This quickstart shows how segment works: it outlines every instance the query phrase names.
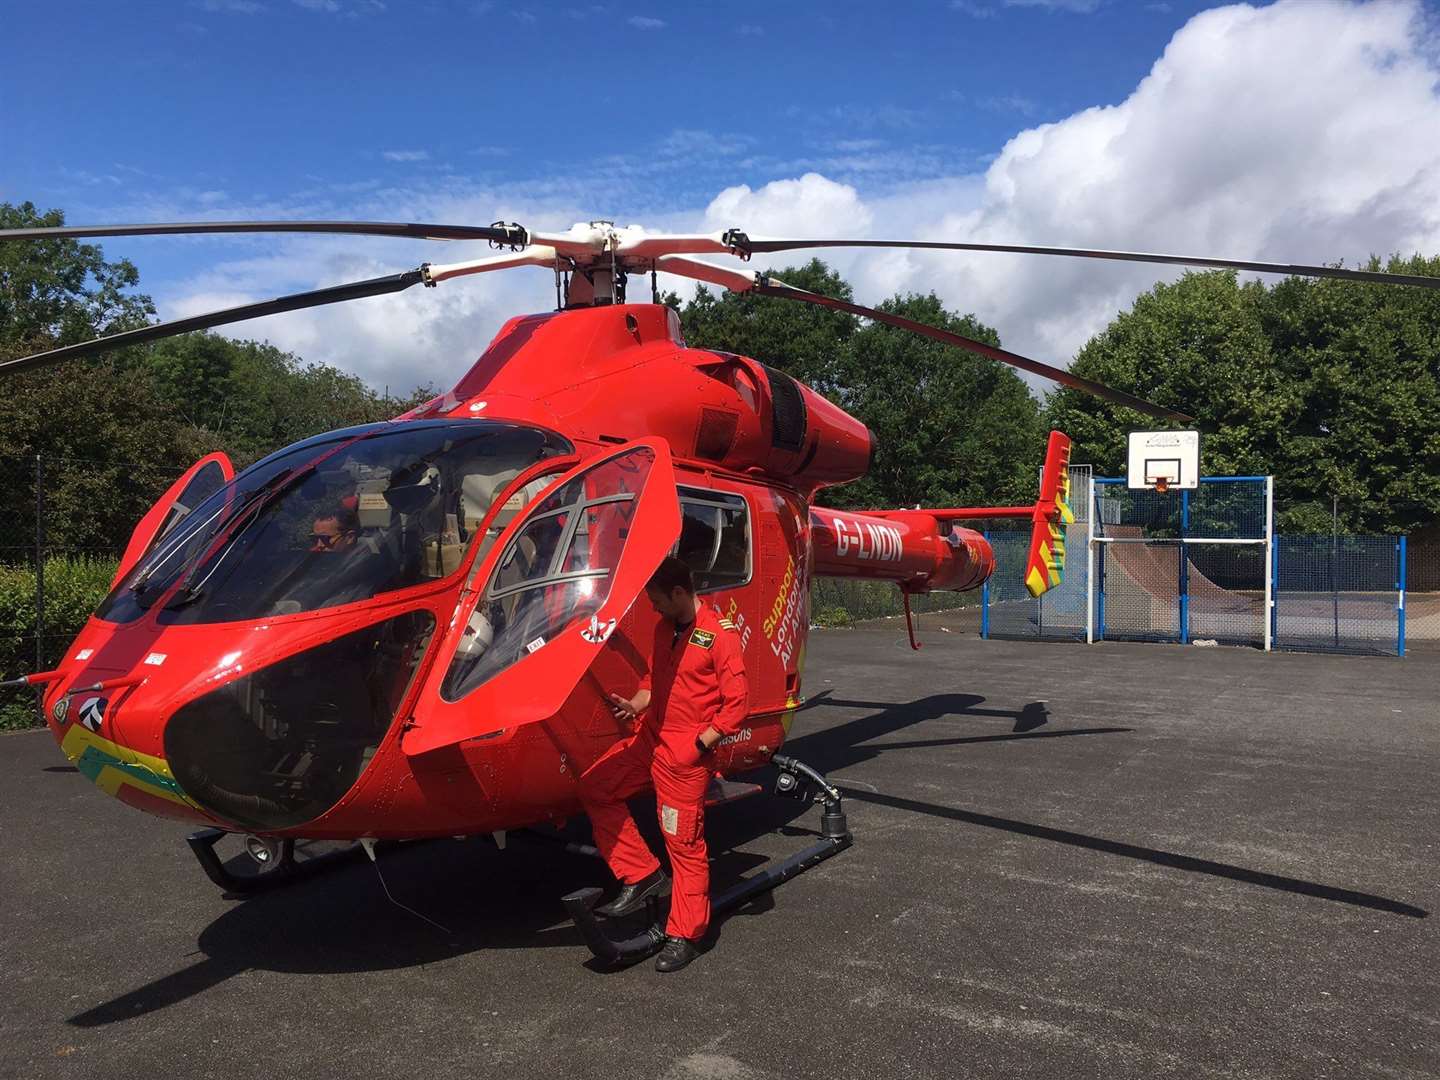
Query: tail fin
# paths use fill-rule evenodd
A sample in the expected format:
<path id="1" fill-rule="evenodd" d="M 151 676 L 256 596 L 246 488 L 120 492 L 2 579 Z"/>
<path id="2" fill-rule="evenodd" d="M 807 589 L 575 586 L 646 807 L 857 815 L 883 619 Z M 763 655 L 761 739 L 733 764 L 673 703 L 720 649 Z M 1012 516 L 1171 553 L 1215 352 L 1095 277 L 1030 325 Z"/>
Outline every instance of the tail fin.
<path id="1" fill-rule="evenodd" d="M 1039 597 L 1062 582 L 1065 557 L 1065 526 L 1076 520 L 1069 504 L 1069 463 L 1072 441 L 1061 431 L 1051 431 L 1041 479 L 1039 498 L 1033 512 L 1032 536 L 1024 581 L 1031 596 Z"/>

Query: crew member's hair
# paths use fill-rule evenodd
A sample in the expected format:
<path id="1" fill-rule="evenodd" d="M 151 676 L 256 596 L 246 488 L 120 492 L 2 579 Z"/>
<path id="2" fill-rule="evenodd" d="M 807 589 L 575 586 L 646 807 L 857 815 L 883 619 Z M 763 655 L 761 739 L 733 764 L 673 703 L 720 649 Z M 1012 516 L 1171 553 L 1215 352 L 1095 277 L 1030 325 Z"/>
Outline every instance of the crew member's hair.
<path id="1" fill-rule="evenodd" d="M 647 583 L 647 587 L 668 597 L 675 588 L 681 588 L 688 594 L 693 595 L 695 591 L 692 574 L 688 565 L 678 558 L 672 556 L 665 558 Z"/>
<path id="2" fill-rule="evenodd" d="M 358 514 L 355 508 L 347 503 L 345 499 L 328 500 L 321 505 L 313 520 L 317 522 L 332 519 L 336 520 L 340 533 L 358 533 L 360 528 Z"/>

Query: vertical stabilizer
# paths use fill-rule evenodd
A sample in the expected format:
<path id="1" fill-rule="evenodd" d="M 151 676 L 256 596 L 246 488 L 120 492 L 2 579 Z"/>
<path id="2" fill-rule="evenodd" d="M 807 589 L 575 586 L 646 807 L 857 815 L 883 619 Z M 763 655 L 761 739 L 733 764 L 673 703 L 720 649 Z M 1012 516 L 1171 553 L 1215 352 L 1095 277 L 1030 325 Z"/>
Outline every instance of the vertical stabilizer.
<path id="1" fill-rule="evenodd" d="M 1065 526 L 1074 521 L 1074 515 L 1068 504 L 1069 494 L 1069 463 L 1072 441 L 1061 431 L 1051 431 L 1041 479 L 1039 496 L 1032 517 L 1032 535 L 1024 582 L 1032 596 L 1038 597 L 1060 584 L 1063 579 L 1065 555 Z"/>

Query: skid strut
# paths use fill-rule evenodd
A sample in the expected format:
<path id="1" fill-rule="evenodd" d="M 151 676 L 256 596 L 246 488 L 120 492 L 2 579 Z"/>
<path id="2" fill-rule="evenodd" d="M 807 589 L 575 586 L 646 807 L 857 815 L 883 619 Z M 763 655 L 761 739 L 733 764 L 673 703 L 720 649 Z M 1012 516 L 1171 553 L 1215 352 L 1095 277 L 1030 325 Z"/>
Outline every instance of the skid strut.
<path id="1" fill-rule="evenodd" d="M 777 755 L 771 761 L 781 770 L 776 785 L 776 793 L 789 797 L 804 798 L 810 785 L 822 807 L 821 838 L 798 852 L 743 879 L 711 901 L 712 916 L 720 916 L 773 889 L 849 847 L 853 841 L 844 812 L 841 795 L 822 774 L 794 758 Z M 614 964 L 634 963 L 660 950 L 665 939 L 658 900 L 647 901 L 647 924 L 645 931 L 626 938 L 613 937 L 593 911 L 604 892 L 599 888 L 587 887 L 564 897 L 562 901 L 592 953 L 603 962 Z"/>

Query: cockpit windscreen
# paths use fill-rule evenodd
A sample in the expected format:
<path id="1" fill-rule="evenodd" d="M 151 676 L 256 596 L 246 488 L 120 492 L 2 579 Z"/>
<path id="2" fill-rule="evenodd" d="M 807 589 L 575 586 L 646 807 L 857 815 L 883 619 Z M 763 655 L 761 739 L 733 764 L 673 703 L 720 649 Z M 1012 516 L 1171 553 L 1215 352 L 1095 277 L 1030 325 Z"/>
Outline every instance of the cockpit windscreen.
<path id="1" fill-rule="evenodd" d="M 215 623 L 291 614 L 345 604 L 451 575 L 458 567 L 498 494 L 522 471 L 545 458 L 571 452 L 562 437 L 539 429 L 494 420 L 392 422 L 336 432 L 300 443 L 255 464 L 195 509 L 121 581 L 97 614 L 111 622 L 130 622 L 158 604 L 165 623 Z"/>

